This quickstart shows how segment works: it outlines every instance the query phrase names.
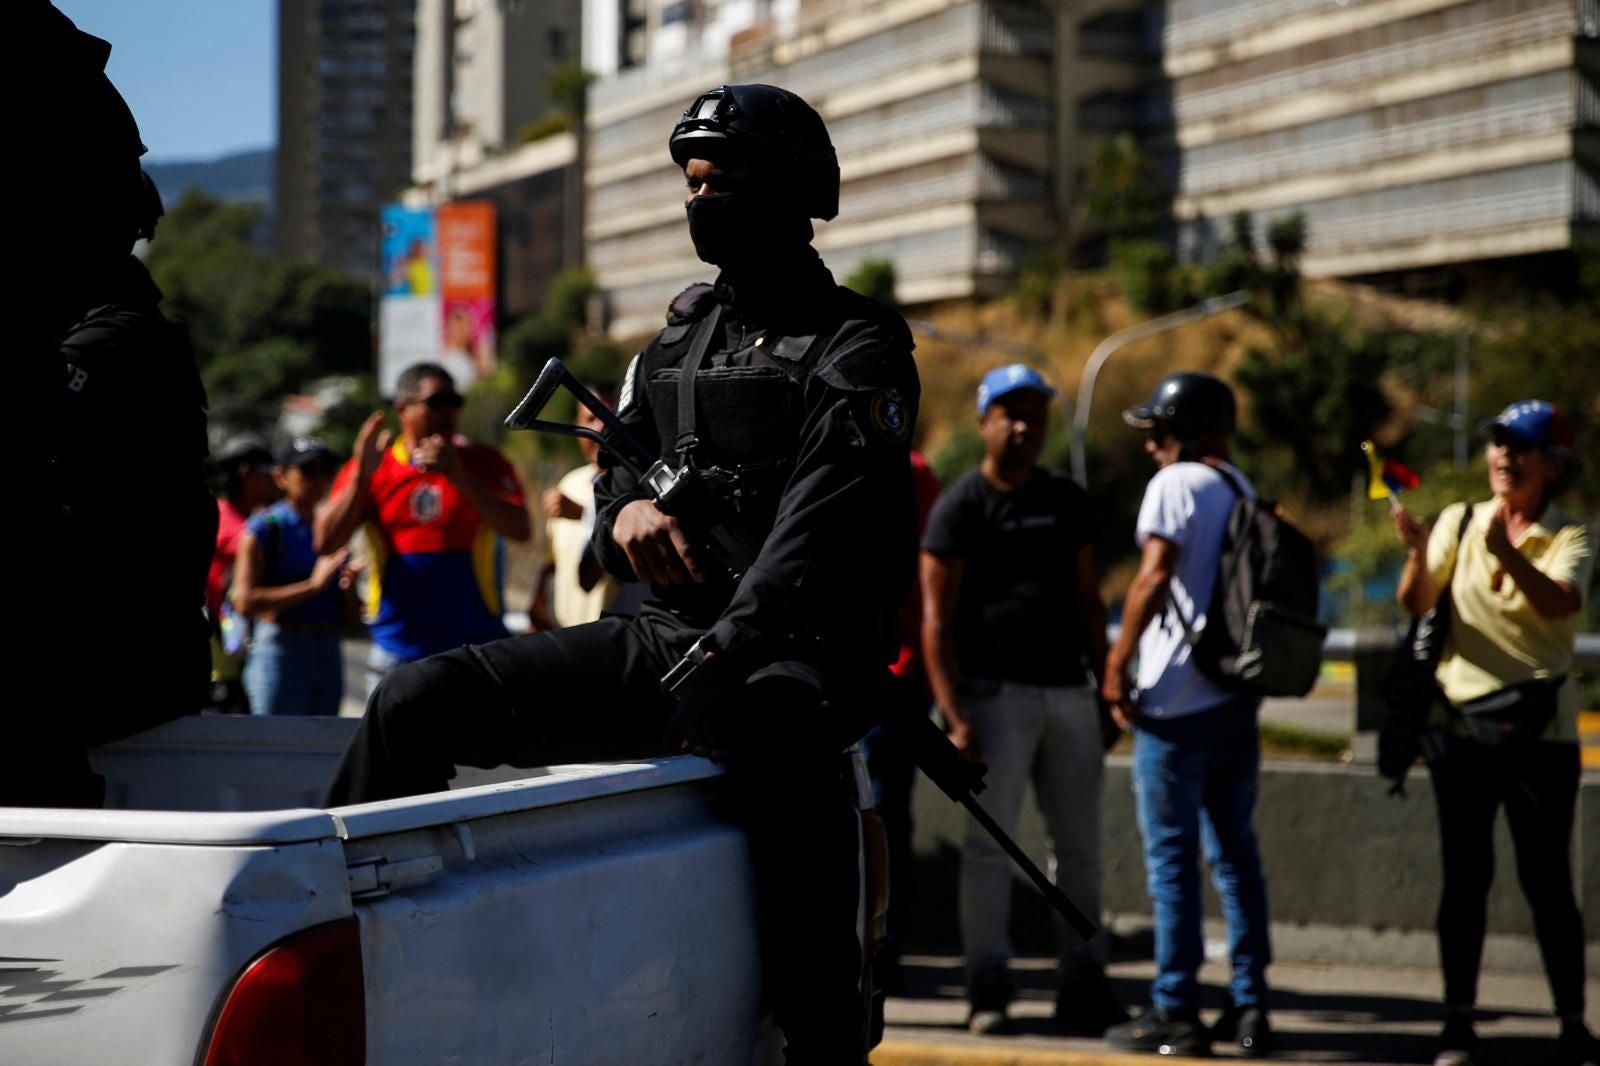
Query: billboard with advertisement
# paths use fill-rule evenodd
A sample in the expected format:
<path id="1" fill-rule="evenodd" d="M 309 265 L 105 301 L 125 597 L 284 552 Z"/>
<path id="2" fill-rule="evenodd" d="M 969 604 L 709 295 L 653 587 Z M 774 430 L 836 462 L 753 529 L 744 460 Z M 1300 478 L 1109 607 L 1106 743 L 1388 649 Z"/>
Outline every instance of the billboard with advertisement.
<path id="1" fill-rule="evenodd" d="M 439 361 L 456 377 L 458 388 L 466 388 L 471 381 L 492 371 L 495 363 L 495 211 L 492 203 L 479 201 L 439 205 L 435 217 L 440 266 L 441 346 Z"/>
<path id="2" fill-rule="evenodd" d="M 380 306 L 378 383 L 381 396 L 392 396 L 401 371 L 418 362 L 437 362 L 450 371 L 461 391 L 495 366 L 495 210 L 490 202 L 463 202 L 430 207 L 386 206 L 382 213 L 382 273 L 384 289 Z"/>

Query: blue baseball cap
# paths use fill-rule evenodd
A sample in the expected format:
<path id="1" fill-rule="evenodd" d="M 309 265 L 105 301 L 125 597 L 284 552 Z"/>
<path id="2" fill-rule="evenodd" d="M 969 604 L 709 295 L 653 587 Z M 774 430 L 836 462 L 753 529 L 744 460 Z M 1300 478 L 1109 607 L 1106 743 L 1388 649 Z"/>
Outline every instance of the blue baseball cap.
<path id="1" fill-rule="evenodd" d="M 1538 399 L 1514 402 L 1497 416 L 1479 423 L 1479 432 L 1486 436 L 1501 432 L 1514 437 L 1527 446 L 1558 451 L 1570 451 L 1574 444 L 1574 436 L 1566 416 L 1554 405 Z"/>
<path id="2" fill-rule="evenodd" d="M 1025 364 L 1018 363 L 993 369 L 985 374 L 978 388 L 976 396 L 977 412 L 981 419 L 993 402 L 1012 392 L 1024 389 L 1034 390 L 1048 397 L 1054 397 L 1056 390 L 1049 386 L 1038 372 Z"/>

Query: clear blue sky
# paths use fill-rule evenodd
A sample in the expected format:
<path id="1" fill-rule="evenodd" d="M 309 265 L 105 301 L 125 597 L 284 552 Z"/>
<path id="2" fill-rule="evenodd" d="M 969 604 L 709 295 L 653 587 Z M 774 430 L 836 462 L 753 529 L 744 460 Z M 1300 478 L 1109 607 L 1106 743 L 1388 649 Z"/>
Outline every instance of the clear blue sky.
<path id="1" fill-rule="evenodd" d="M 149 152 L 145 161 L 209 158 L 241 149 L 271 146 L 276 139 L 276 4 L 273 0 L 53 0 L 57 7 L 83 30 L 109 41 L 114 46 L 106 72 L 131 106 Z"/>

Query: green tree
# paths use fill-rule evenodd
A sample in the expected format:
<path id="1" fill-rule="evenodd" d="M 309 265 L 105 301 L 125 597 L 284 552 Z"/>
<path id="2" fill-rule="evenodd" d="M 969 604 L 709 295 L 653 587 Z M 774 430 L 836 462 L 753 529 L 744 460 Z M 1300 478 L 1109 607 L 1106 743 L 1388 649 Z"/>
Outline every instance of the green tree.
<path id="1" fill-rule="evenodd" d="M 1093 152 L 1085 178 L 1086 206 L 1089 221 L 1112 237 L 1127 236 L 1147 232 L 1166 216 L 1167 198 L 1160 176 L 1153 162 L 1130 133 L 1120 133 L 1103 141 Z"/>
<path id="2" fill-rule="evenodd" d="M 1352 472 L 1360 468 L 1359 442 L 1370 437 L 1390 411 L 1379 383 L 1388 361 L 1383 342 L 1346 321 L 1301 308 L 1290 316 L 1272 322 L 1279 343 L 1273 348 L 1251 347 L 1237 368 L 1235 377 L 1250 395 L 1250 415 L 1239 436 L 1240 449 L 1248 456 L 1259 485 L 1275 495 L 1291 492 L 1322 501 L 1342 499 L 1349 490 Z"/>
<path id="3" fill-rule="evenodd" d="M 1112 262 L 1123 296 L 1137 309 L 1151 313 L 1165 313 L 1192 302 L 1193 294 L 1189 279 L 1170 246 L 1160 241 L 1143 238 L 1129 238 L 1114 242 L 1112 246 Z"/>
<path id="4" fill-rule="evenodd" d="M 1247 287 L 1256 295 L 1249 308 L 1272 332 L 1273 346 L 1250 346 L 1234 374 L 1250 397 L 1250 415 L 1239 433 L 1240 450 L 1248 456 L 1259 485 L 1273 494 L 1293 493 L 1323 502 L 1343 498 L 1360 461 L 1359 442 L 1370 437 L 1391 409 L 1379 382 L 1390 363 L 1388 337 L 1359 329 L 1351 319 L 1304 303 L 1298 261 L 1307 239 L 1303 216 L 1293 215 L 1273 221 L 1266 236 L 1270 257 L 1265 263 L 1257 255 L 1250 216 L 1241 213 L 1233 219 L 1233 235 L 1211 282 Z"/>
<path id="5" fill-rule="evenodd" d="M 261 210 L 257 205 L 223 203 L 191 189 L 162 220 L 147 263 L 164 296 L 163 310 L 187 324 L 209 395 L 213 423 L 231 429 L 271 430 L 285 396 L 301 391 L 314 380 L 334 374 L 357 375 L 356 392 L 361 392 L 372 368 L 371 299 L 369 284 L 326 266 L 283 262 L 256 245 L 254 237 L 260 228 Z"/>
<path id="6" fill-rule="evenodd" d="M 896 269 L 892 260 L 870 259 L 862 262 L 846 279 L 844 283 L 847 288 L 891 306 L 897 306 L 895 297 Z"/>
<path id="7" fill-rule="evenodd" d="M 554 107 L 572 119 L 575 126 L 586 117 L 588 89 L 596 79 L 596 75 L 586 70 L 577 61 L 570 61 L 554 67 L 547 78 L 546 91 Z"/>

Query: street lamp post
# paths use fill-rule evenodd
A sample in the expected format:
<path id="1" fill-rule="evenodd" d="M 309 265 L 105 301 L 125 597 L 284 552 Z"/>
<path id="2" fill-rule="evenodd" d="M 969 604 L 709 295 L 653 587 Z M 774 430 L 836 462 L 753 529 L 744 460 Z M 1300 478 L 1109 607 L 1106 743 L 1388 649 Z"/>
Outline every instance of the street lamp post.
<path id="1" fill-rule="evenodd" d="M 1073 410 L 1072 463 L 1074 479 L 1082 486 L 1087 487 L 1086 454 L 1086 435 L 1095 381 L 1105 362 L 1118 350 L 1131 343 L 1217 313 L 1240 306 L 1248 301 L 1248 294 L 1241 289 L 1222 295 L 1208 298 L 1192 306 L 1127 328 L 1109 336 L 1094 349 L 1086 363 Z"/>

